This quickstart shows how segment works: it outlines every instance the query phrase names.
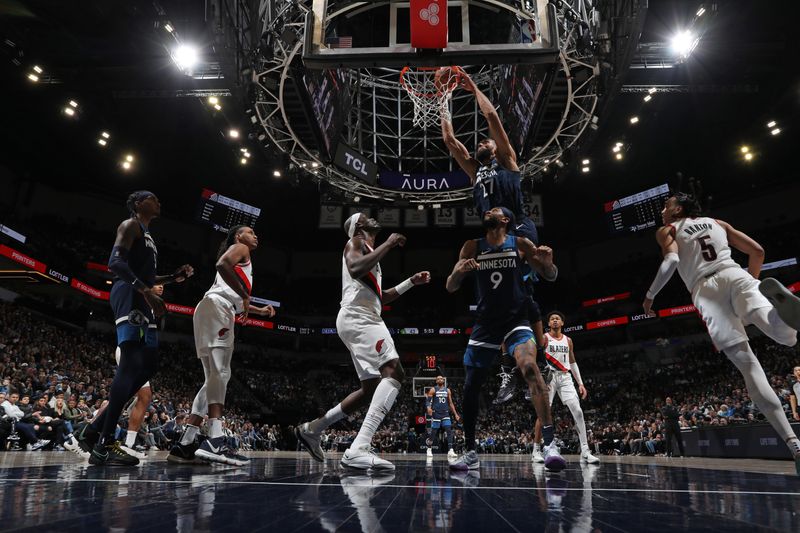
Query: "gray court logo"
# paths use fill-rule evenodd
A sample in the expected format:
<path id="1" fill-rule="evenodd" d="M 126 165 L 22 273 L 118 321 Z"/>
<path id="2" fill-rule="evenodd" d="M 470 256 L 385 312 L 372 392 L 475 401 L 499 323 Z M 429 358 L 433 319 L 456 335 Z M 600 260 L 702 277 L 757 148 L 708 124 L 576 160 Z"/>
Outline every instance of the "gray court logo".
<path id="1" fill-rule="evenodd" d="M 428 22 L 432 26 L 437 26 L 440 21 L 438 14 L 440 9 L 438 4 L 432 2 L 426 9 L 424 8 L 420 10 L 419 15 L 421 19 Z"/>

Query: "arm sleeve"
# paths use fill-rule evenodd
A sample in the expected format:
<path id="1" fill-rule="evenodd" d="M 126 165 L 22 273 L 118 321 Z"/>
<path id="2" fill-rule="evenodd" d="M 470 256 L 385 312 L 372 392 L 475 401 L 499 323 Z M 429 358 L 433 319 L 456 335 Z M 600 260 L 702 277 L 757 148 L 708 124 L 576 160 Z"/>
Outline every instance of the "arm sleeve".
<path id="1" fill-rule="evenodd" d="M 570 366 L 572 373 L 579 385 L 583 384 L 582 378 L 580 374 L 579 368 L 577 362 L 573 363 L 571 363 Z"/>
<path id="2" fill-rule="evenodd" d="M 138 289 L 143 289 L 148 288 L 146 284 L 137 278 L 131 269 L 127 261 L 128 255 L 128 250 L 119 246 L 114 246 L 108 264 L 109 270 L 116 276 L 123 281 L 131 284 Z"/>
<path id="3" fill-rule="evenodd" d="M 674 273 L 679 263 L 679 255 L 673 252 L 669 252 L 664 258 L 660 266 L 657 274 L 646 295 L 647 298 L 652 300 L 663 288 L 672 276 Z"/>

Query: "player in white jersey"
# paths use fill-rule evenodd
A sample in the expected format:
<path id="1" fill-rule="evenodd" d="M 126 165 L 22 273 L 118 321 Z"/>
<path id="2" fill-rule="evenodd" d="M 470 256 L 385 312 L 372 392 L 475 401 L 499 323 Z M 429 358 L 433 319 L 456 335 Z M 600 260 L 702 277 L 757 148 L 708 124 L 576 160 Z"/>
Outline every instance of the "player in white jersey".
<path id="1" fill-rule="evenodd" d="M 381 228 L 377 221 L 357 212 L 345 222 L 344 229 L 349 238 L 344 250 L 342 261 L 342 298 L 336 324 L 338 334 L 350 353 L 361 385 L 360 389 L 352 393 L 321 417 L 297 427 L 295 433 L 312 457 L 321 462 L 325 459 L 320 444 L 321 433 L 332 424 L 358 410 L 369 402 L 369 408 L 358 434 L 348 450 L 343 455 L 341 462 L 342 466 L 364 470 L 394 470 L 394 464 L 376 456 L 371 450 L 371 440 L 379 425 L 393 405 L 405 375 L 392 339 L 381 317 L 382 305 L 393 301 L 416 285 L 427 284 L 430 280 L 430 272 L 419 272 L 392 288 L 383 290 L 381 286 L 382 276 L 379 262 L 393 247 L 405 245 L 406 239 L 403 235 L 394 233 L 380 246 L 375 247 L 375 239 Z"/>
<path id="2" fill-rule="evenodd" d="M 552 311 L 547 317 L 549 332 L 544 334 L 544 352 L 548 371 L 546 377 L 549 390 L 549 403 L 551 407 L 556 394 L 570 411 L 574 419 L 581 446 L 581 461 L 596 465 L 600 462 L 598 458 L 591 454 L 588 443 L 584 415 L 580 405 L 578 394 L 582 400 L 587 398 L 588 392 L 583 383 L 577 362 L 574 353 L 573 340 L 563 333 L 565 318 L 561 311 Z M 542 420 L 537 418 L 534 435 L 535 439 L 532 457 L 533 461 L 543 464 L 544 460 L 540 446 Z M 578 384 L 578 392 L 574 387 L 573 377 Z"/>
<path id="3" fill-rule="evenodd" d="M 205 381 L 194 400 L 186 429 L 179 444 L 174 445 L 167 459 L 174 462 L 194 462 L 195 456 L 208 461 L 240 466 L 248 463 L 248 459 L 229 450 L 225 442 L 222 425 L 222 416 L 227 386 L 231 373 L 230 366 L 234 348 L 234 328 L 237 314 L 244 321 L 249 313 L 270 317 L 274 316 L 275 312 L 272 306 L 257 307 L 249 304 L 253 278 L 252 273 L 251 252 L 258 247 L 258 239 L 252 228 L 245 226 L 234 226 L 229 230 L 227 239 L 220 248 L 220 254 L 216 264 L 217 273 L 213 284 L 196 307 L 193 320 L 196 353 L 203 366 Z M 205 414 L 208 414 L 208 438 L 199 446 L 194 443 Z"/>
<path id="4" fill-rule="evenodd" d="M 800 366 L 795 366 L 793 369 L 793 374 L 795 379 L 795 383 L 793 384 L 791 393 L 790 394 L 790 404 L 792 412 L 793 417 L 795 421 L 800 421 L 800 413 L 798 413 L 798 398 L 800 398 Z"/>
<path id="5" fill-rule="evenodd" d="M 723 221 L 701 216 L 699 206 L 692 196 L 677 192 L 666 201 L 662 214 L 663 226 L 657 231 L 656 238 L 661 248 L 664 259 L 643 303 L 644 311 L 651 316 L 656 316 L 652 309 L 653 300 L 677 269 L 692 297 L 693 303 L 702 317 L 715 346 L 724 353 L 742 373 L 749 395 L 794 454 L 797 472 L 800 476 L 800 442 L 791 428 L 778 399 L 770 385 L 759 362 L 749 346 L 745 325 L 752 324 L 778 343 L 793 347 L 797 342 L 797 323 L 800 316 L 800 300 L 774 279 L 768 278 L 759 284 L 758 279 L 764 258 L 764 250 L 756 241 Z M 731 259 L 731 246 L 748 255 L 748 267 L 745 271 Z"/>

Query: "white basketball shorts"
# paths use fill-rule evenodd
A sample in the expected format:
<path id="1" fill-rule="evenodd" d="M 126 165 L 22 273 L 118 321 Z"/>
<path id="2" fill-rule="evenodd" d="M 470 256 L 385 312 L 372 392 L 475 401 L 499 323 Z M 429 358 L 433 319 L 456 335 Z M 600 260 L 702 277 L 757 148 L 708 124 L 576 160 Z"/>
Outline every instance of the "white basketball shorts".
<path id="1" fill-rule="evenodd" d="M 193 318 L 193 326 L 195 342 L 198 357 L 207 356 L 211 347 L 218 347 L 233 348 L 234 344 L 235 309 L 233 304 L 222 296 L 211 294 L 204 297 L 197 305 Z"/>
<path id="2" fill-rule="evenodd" d="M 338 334 L 350 353 L 355 368 L 360 381 L 382 377 L 379 369 L 388 362 L 399 358 L 390 334 L 380 316 L 355 307 L 342 307 L 339 312 L 336 323 Z"/>
<path id="3" fill-rule="evenodd" d="M 557 393 L 563 404 L 571 400 L 578 400 L 579 397 L 575 387 L 571 373 L 559 371 L 552 371 L 552 377 L 548 385 L 549 389 L 549 403 L 551 406 Z"/>

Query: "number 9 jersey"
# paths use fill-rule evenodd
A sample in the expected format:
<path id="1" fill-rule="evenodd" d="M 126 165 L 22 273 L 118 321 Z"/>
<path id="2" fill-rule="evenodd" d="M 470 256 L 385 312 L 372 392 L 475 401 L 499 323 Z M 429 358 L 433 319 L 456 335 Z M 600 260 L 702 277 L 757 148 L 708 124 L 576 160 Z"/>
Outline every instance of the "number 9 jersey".
<path id="1" fill-rule="evenodd" d="M 477 322 L 486 325 L 505 322 L 517 317 L 527 318 L 527 306 L 528 298 L 523 278 L 525 262 L 518 252 L 516 236 L 508 235 L 500 246 L 492 247 L 485 238 L 477 239 L 477 250 L 476 259 L 478 266 L 476 273 L 477 296 L 478 300 L 477 311 Z"/>
<path id="2" fill-rule="evenodd" d="M 673 236 L 679 248 L 679 258 L 678 271 L 687 288 L 691 292 L 700 280 L 724 269 L 735 267 L 740 268 L 738 264 L 731 258 L 731 250 L 728 243 L 726 230 L 713 218 L 703 217 L 683 218 L 670 225 L 673 231 Z"/>

